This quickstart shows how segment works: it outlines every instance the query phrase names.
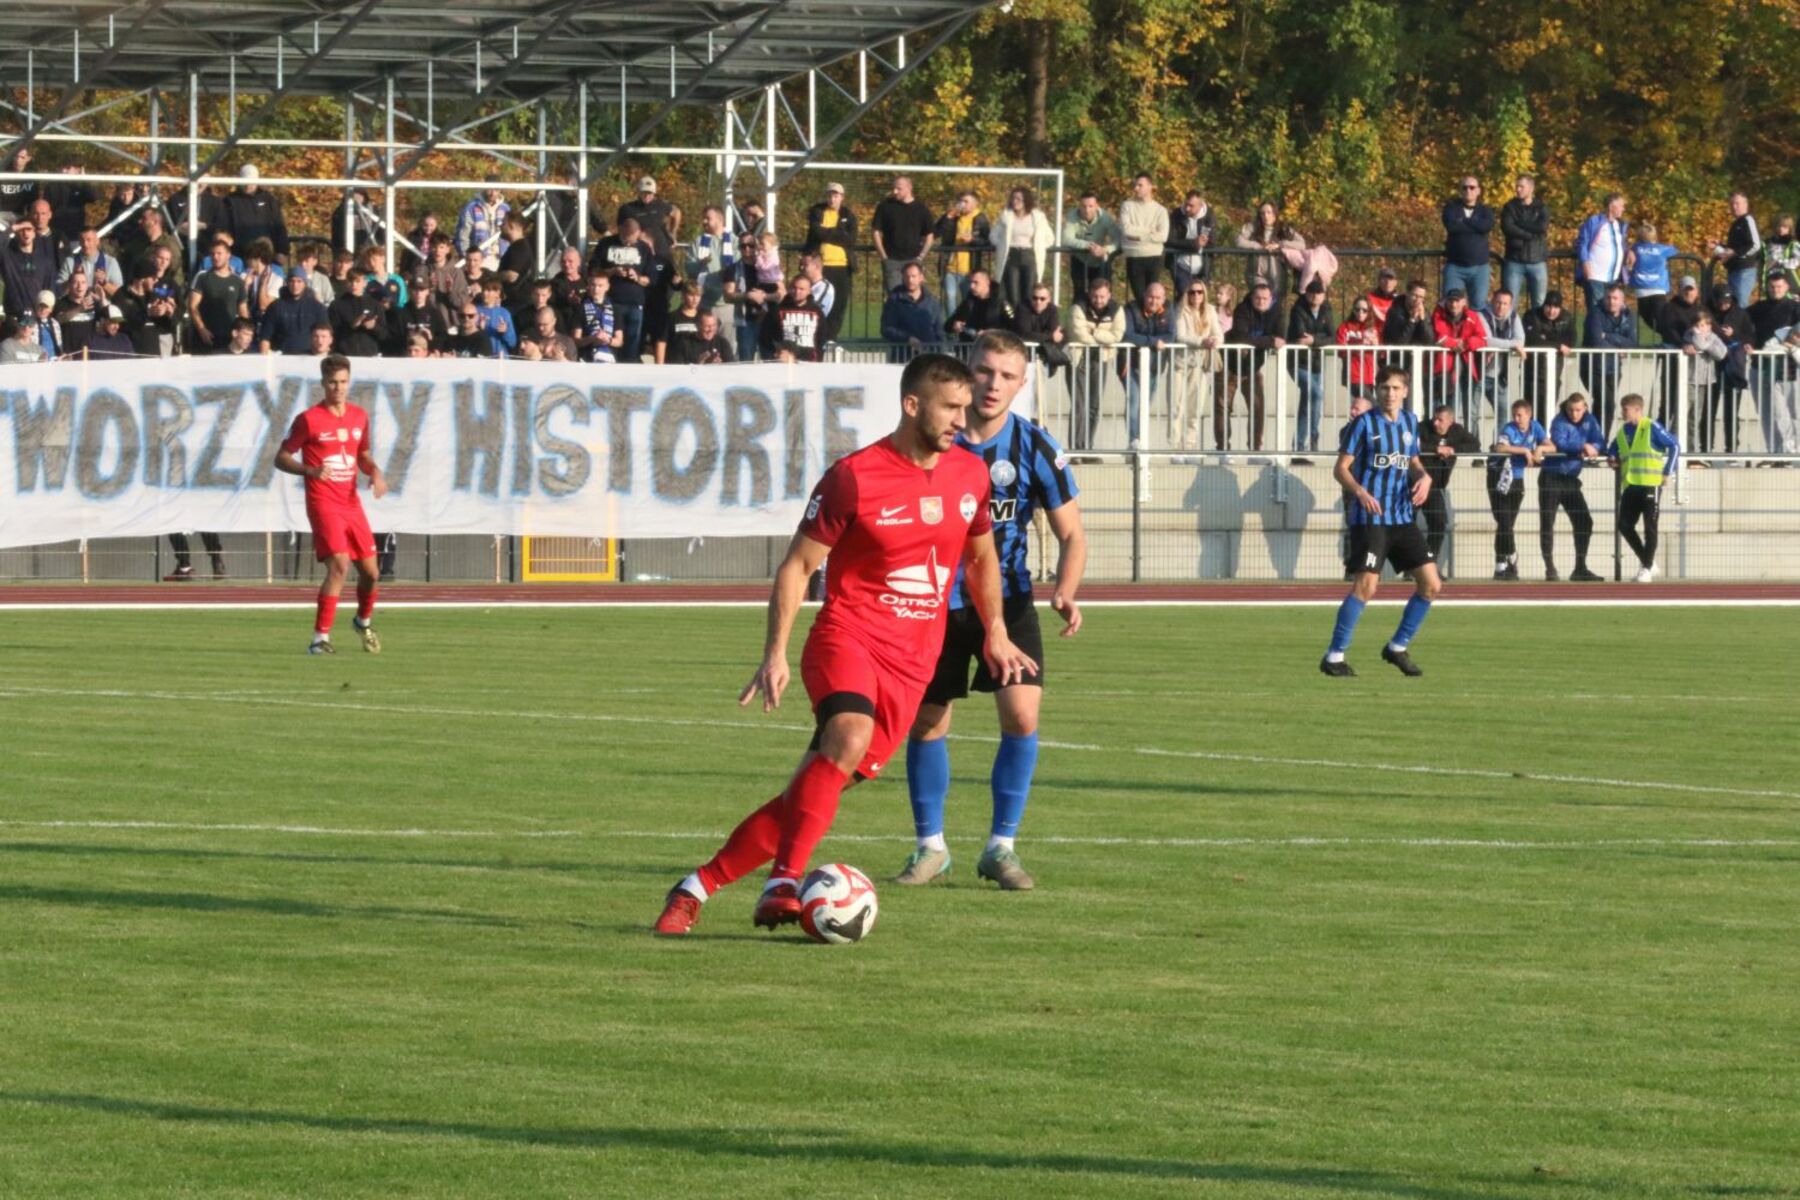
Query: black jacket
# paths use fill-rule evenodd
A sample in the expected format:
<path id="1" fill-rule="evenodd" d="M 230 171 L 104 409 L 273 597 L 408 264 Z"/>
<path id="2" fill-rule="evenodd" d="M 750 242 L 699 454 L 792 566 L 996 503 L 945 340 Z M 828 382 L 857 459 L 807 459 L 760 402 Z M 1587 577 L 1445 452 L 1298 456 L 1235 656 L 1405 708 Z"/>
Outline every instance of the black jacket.
<path id="1" fill-rule="evenodd" d="M 1216 220 L 1214 211 L 1209 204 L 1198 217 L 1194 218 L 1195 232 L 1191 236 L 1188 232 L 1189 217 L 1183 204 L 1169 209 L 1169 234 L 1165 242 L 1165 257 L 1171 268 L 1176 257 L 1193 254 L 1208 255 L 1214 246 L 1216 235 Z M 1197 249 L 1192 245 L 1193 237 L 1205 235 L 1208 244 L 1203 248 Z"/>
<path id="2" fill-rule="evenodd" d="M 934 232 L 937 244 L 935 249 L 941 260 L 947 260 L 949 255 L 956 253 L 967 253 L 971 255 L 971 266 L 981 266 L 985 255 L 992 251 L 990 222 L 986 216 L 978 212 L 973 218 L 969 242 L 958 243 L 956 239 L 956 229 L 958 218 L 953 214 L 946 214 L 937 221 Z"/>
<path id="3" fill-rule="evenodd" d="M 986 299 L 977 299 L 971 294 L 965 295 L 956 309 L 945 322 L 945 333 L 971 341 L 982 331 L 994 328 L 1011 329 L 1014 322 L 1014 312 L 995 288 L 991 289 Z M 964 322 L 960 331 L 952 329 L 956 321 Z"/>
<path id="4" fill-rule="evenodd" d="M 1541 305 L 1527 312 L 1522 320 L 1528 349 L 1561 346 L 1572 348 L 1580 344 L 1572 312 L 1565 306 L 1554 320 L 1547 316 Z"/>
<path id="5" fill-rule="evenodd" d="M 1042 310 L 1033 309 L 1029 305 L 1015 314 L 1013 329 L 1023 339 L 1030 342 L 1051 343 L 1053 333 L 1061 327 L 1060 313 L 1056 304 L 1046 304 Z"/>
<path id="6" fill-rule="evenodd" d="M 854 271 L 857 224 L 856 217 L 847 204 L 838 210 L 838 224 L 828 229 L 821 224 L 822 215 L 829 206 L 822 200 L 807 209 L 807 234 L 803 249 L 807 253 L 817 253 L 822 245 L 829 244 L 840 247 L 844 252 L 848 270 Z"/>
<path id="7" fill-rule="evenodd" d="M 1698 300 L 1691 304 L 1683 302 L 1677 294 L 1663 304 L 1657 318 L 1656 330 L 1665 346 L 1679 347 L 1684 344 L 1686 335 L 1694 326 L 1698 317 L 1704 311 L 1704 307 Z"/>
<path id="8" fill-rule="evenodd" d="M 1304 296 L 1295 302 L 1290 310 L 1285 336 L 1289 344 L 1297 346 L 1302 336 L 1309 334 L 1314 338 L 1305 369 L 1316 371 L 1320 369 L 1323 347 L 1335 344 L 1336 321 L 1329 300 L 1325 301 L 1315 313 L 1306 302 Z"/>
<path id="9" fill-rule="evenodd" d="M 1382 333 L 1382 346 L 1430 346 L 1436 344 L 1436 337 L 1432 322 L 1432 314 L 1429 309 L 1418 319 L 1411 318 L 1406 300 L 1404 296 L 1396 298 L 1390 307 L 1389 314 Z"/>
<path id="10" fill-rule="evenodd" d="M 1729 345 L 1735 343 L 1751 347 L 1755 339 L 1755 327 L 1747 310 L 1733 303 L 1727 311 L 1716 305 L 1708 305 L 1713 320 L 1714 332 Z"/>
<path id="11" fill-rule="evenodd" d="M 1489 260 L 1489 236 L 1494 226 L 1494 214 L 1486 204 L 1477 204 L 1466 214 L 1460 200 L 1453 199 L 1447 202 L 1442 209 L 1442 221 L 1446 234 L 1444 256 L 1447 264 L 1459 266 L 1485 266 Z"/>
<path id="12" fill-rule="evenodd" d="M 1274 340 L 1283 336 L 1285 325 L 1278 309 L 1272 305 L 1265 313 L 1254 310 L 1251 298 L 1246 296 L 1234 310 L 1231 328 L 1226 339 L 1228 344 L 1254 347 L 1252 357 L 1253 365 L 1259 369 L 1266 357 L 1274 348 Z"/>
<path id="13" fill-rule="evenodd" d="M 1750 305 L 1747 311 L 1755 333 L 1756 345 L 1759 348 L 1768 342 L 1778 330 L 1800 323 L 1800 301 L 1791 293 L 1779 301 L 1766 297 Z"/>
<path id="14" fill-rule="evenodd" d="M 81 229 L 87 224 L 87 207 L 99 198 L 94 189 L 80 181 L 76 180 L 52 183 L 45 186 L 42 194 L 52 205 L 51 229 L 59 245 L 67 245 L 78 242 Z M 203 215 L 202 226 L 206 224 Z"/>
<path id="15" fill-rule="evenodd" d="M 1436 453 L 1440 444 L 1448 444 L 1458 455 L 1478 453 L 1483 449 L 1480 440 L 1458 423 L 1453 423 L 1448 431 L 1440 437 L 1433 421 L 1422 421 L 1419 426 L 1420 458 L 1434 490 L 1444 489 L 1458 458 L 1442 458 Z"/>
<path id="16" fill-rule="evenodd" d="M 359 297 L 347 292 L 336 297 L 328 308 L 329 320 L 333 330 L 335 347 L 338 352 L 353 357 L 374 357 L 380 353 L 381 343 L 388 339 L 383 306 L 366 293 Z M 370 317 L 374 318 L 372 329 L 363 323 Z"/>
<path id="17" fill-rule="evenodd" d="M 1518 263 L 1531 264 L 1546 262 L 1548 250 L 1547 236 L 1550 220 L 1546 205 L 1536 198 L 1528 205 L 1514 196 L 1503 205 L 1500 214 L 1500 223 L 1504 239 L 1504 260 Z"/>
<path id="18" fill-rule="evenodd" d="M 279 197 L 268 189 L 260 188 L 253 194 L 238 189 L 224 198 L 223 220 L 225 228 L 232 233 L 235 247 L 241 254 L 255 238 L 268 238 L 278 255 L 286 255 L 290 248 L 290 240 Z"/>
<path id="19" fill-rule="evenodd" d="M 1725 245 L 1734 252 L 1727 264 L 1729 270 L 1741 270 L 1757 266 L 1762 258 L 1761 243 L 1756 230 L 1753 216 L 1747 214 L 1734 219 L 1726 236 Z"/>

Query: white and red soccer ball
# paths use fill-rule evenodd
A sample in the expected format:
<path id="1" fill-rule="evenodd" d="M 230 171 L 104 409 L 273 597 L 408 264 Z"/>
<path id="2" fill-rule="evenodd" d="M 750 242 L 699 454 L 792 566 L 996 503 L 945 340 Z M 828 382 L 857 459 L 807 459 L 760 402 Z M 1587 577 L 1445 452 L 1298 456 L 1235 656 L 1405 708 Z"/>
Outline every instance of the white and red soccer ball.
<path id="1" fill-rule="evenodd" d="M 805 932 L 815 940 L 830 944 L 847 944 L 861 941 L 873 929 L 878 915 L 878 902 L 873 884 L 860 870 L 837 862 L 814 869 L 803 880 L 800 889 L 801 912 L 800 923 Z"/>

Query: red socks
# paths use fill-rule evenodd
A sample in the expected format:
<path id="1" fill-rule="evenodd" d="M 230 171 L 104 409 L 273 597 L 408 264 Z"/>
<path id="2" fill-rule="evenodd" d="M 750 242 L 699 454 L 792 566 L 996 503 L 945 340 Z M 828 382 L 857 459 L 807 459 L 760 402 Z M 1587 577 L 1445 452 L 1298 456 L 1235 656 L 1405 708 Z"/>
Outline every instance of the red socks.
<path id="1" fill-rule="evenodd" d="M 358 586 L 357 619 L 365 624 L 369 622 L 375 605 L 377 590 L 375 584 L 368 584 L 365 591 L 364 586 Z"/>
<path id="2" fill-rule="evenodd" d="M 850 777 L 825 757 L 814 757 L 799 773 L 790 785 L 787 795 L 789 803 L 782 825 L 780 843 L 770 878 L 787 878 L 797 882 L 804 874 L 813 851 L 830 827 L 838 809 L 842 792 Z"/>
<path id="3" fill-rule="evenodd" d="M 315 623 L 315 634 L 330 634 L 339 602 L 338 596 L 320 595 L 317 599 L 317 613 Z"/>
<path id="4" fill-rule="evenodd" d="M 772 858 L 778 846 L 786 797 L 785 793 L 775 797 L 743 820 L 712 859 L 698 869 L 697 874 L 709 895 L 754 870 Z"/>

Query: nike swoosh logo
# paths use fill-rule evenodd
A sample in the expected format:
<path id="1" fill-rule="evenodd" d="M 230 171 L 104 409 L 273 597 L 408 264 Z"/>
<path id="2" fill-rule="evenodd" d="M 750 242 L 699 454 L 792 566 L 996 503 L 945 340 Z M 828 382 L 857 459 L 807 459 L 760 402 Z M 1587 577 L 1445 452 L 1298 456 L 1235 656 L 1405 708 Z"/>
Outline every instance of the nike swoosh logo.
<path id="1" fill-rule="evenodd" d="M 906 507 L 905 505 L 889 508 L 883 507 L 881 511 L 881 518 L 887 518 L 896 515 L 904 511 Z"/>

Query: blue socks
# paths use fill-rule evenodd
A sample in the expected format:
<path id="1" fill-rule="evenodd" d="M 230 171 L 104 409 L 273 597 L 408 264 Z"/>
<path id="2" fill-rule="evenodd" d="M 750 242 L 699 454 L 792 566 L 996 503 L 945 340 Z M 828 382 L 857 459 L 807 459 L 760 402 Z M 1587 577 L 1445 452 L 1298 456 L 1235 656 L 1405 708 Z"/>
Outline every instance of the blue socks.
<path id="1" fill-rule="evenodd" d="M 1027 802 L 1038 753 L 1038 738 L 1036 734 L 1017 736 L 1002 733 L 991 776 L 993 807 L 991 836 L 1010 839 L 1016 836 Z"/>
<path id="2" fill-rule="evenodd" d="M 1397 651 L 1405 650 L 1417 635 L 1431 608 L 1431 602 L 1415 593 L 1406 604 L 1400 624 L 1390 644 L 1391 648 Z"/>
<path id="3" fill-rule="evenodd" d="M 907 782 L 917 838 L 923 839 L 943 832 L 945 803 L 950 783 L 950 760 L 946 738 L 925 741 L 908 738 L 906 755 Z"/>
<path id="4" fill-rule="evenodd" d="M 1349 649 L 1354 632 L 1365 607 L 1365 602 L 1359 599 L 1353 593 L 1346 596 L 1339 608 L 1329 649 L 1329 653 L 1341 656 Z"/>
<path id="5" fill-rule="evenodd" d="M 993 807 L 991 833 L 995 837 L 1010 839 L 1015 838 L 1025 810 L 1040 748 L 1036 733 L 1022 736 L 1002 734 L 991 773 Z M 928 741 L 908 740 L 906 757 L 907 779 L 916 837 L 922 840 L 943 834 L 945 804 L 950 782 L 950 761 L 947 738 Z"/>

